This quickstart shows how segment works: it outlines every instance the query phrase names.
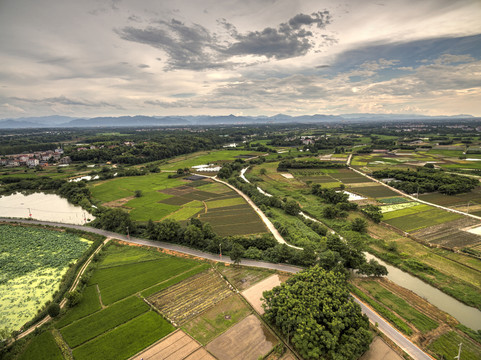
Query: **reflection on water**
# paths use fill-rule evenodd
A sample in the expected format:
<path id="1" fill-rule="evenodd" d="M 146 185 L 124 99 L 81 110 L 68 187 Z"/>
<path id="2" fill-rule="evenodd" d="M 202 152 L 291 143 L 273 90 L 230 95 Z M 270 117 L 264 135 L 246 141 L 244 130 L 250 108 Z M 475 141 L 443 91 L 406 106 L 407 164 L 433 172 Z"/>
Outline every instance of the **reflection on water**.
<path id="1" fill-rule="evenodd" d="M 430 285 L 419 279 L 399 269 L 384 262 L 373 255 L 365 253 L 367 260 L 374 259 L 386 267 L 389 273 L 386 277 L 393 282 L 403 287 L 412 291 L 440 309 L 453 316 L 462 324 L 472 329 L 477 330 L 481 329 L 481 311 L 475 308 L 466 305 Z"/>
<path id="2" fill-rule="evenodd" d="M 35 193 L 27 195 L 18 193 L 7 196 L 0 197 L 0 217 L 29 218 L 46 221 L 58 222 L 81 225 L 96 218 L 81 208 L 81 207 L 70 204 L 67 200 L 57 195 L 53 194 Z"/>

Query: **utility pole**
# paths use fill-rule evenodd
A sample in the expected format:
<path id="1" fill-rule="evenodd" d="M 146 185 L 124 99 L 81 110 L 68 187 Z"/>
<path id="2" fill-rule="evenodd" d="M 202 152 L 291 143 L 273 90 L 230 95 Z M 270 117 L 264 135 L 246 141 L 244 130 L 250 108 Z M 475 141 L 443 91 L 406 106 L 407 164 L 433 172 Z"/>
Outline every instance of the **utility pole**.
<path id="1" fill-rule="evenodd" d="M 129 228 L 127 225 L 127 237 L 130 242 Z"/>
<path id="2" fill-rule="evenodd" d="M 459 348 L 458 355 L 453 359 L 461 360 L 460 356 L 461 354 L 462 343 L 459 344 Z"/>
<path id="3" fill-rule="evenodd" d="M 32 218 L 32 214 L 30 208 L 28 208 L 29 212 L 29 218 Z"/>
<path id="4" fill-rule="evenodd" d="M 222 261 L 222 256 L 221 243 L 219 243 L 220 254 L 220 258 Z"/>

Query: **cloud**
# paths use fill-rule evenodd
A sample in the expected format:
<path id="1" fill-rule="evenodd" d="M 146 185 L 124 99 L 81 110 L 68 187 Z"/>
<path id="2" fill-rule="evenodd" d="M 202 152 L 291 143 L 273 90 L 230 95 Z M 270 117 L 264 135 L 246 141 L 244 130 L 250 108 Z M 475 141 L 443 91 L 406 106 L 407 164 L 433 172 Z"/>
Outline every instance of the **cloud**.
<path id="1" fill-rule="evenodd" d="M 10 97 L 9 99 L 17 101 L 26 103 L 30 103 L 44 105 L 60 105 L 73 106 L 96 107 L 110 107 L 118 109 L 123 109 L 120 105 L 115 104 L 111 104 L 103 101 L 99 102 L 95 102 L 83 100 L 73 99 L 60 95 L 62 96 L 37 99 L 32 98 Z"/>
<path id="2" fill-rule="evenodd" d="M 239 56 L 250 56 L 272 58 L 279 60 L 296 57 L 304 55 L 315 46 L 315 34 L 310 30 L 313 26 L 323 30 L 331 21 L 331 17 L 328 11 L 319 11 L 309 15 L 303 14 L 298 14 L 275 28 L 267 27 L 262 30 L 239 33 L 234 25 L 229 23 L 224 19 L 220 19 L 216 22 L 222 29 L 223 33 L 218 34 L 212 33 L 206 28 L 198 24 L 187 25 L 176 19 L 169 21 L 157 20 L 155 24 L 142 28 L 128 26 L 115 30 L 120 37 L 125 40 L 149 45 L 165 52 L 168 57 L 168 70 L 181 69 L 200 70 L 232 67 L 240 64 L 230 59 Z M 320 41 L 326 44 L 332 43 L 333 38 L 320 36 Z"/>

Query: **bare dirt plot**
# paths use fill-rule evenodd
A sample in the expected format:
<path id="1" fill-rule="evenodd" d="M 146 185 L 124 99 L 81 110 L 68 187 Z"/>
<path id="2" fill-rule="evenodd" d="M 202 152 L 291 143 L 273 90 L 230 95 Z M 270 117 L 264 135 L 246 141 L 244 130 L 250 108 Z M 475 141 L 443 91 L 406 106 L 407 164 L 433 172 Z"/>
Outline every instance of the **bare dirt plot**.
<path id="1" fill-rule="evenodd" d="M 265 327 L 255 315 L 250 315 L 243 320 L 209 343 L 205 348 L 219 360 L 255 360 L 269 352 L 278 342 L 277 338 Z"/>
<path id="2" fill-rule="evenodd" d="M 177 330 L 166 338 L 156 343 L 134 357 L 131 360 L 155 360 L 159 359 L 166 360 L 182 360 L 186 359 L 191 360 L 215 360 L 215 358 L 210 354 L 197 342 L 181 330 Z"/>
<path id="3" fill-rule="evenodd" d="M 293 179 L 294 177 L 292 174 L 288 173 L 281 173 L 282 176 L 287 179 Z"/>
<path id="4" fill-rule="evenodd" d="M 147 300 L 165 316 L 176 324 L 179 325 L 184 323 L 191 318 L 199 314 L 205 310 L 233 293 L 224 279 L 212 270 L 198 274 L 147 298 Z"/>
<path id="5" fill-rule="evenodd" d="M 262 307 L 262 302 L 261 300 L 263 292 L 270 290 L 276 286 L 280 285 L 281 283 L 279 276 L 275 274 L 261 281 L 250 288 L 242 292 L 242 294 L 246 299 L 259 314 L 264 314 L 264 310 Z"/>
<path id="6" fill-rule="evenodd" d="M 404 359 L 400 356 L 384 342 L 381 338 L 377 336 L 371 344 L 369 350 L 358 360 L 402 360 Z"/>

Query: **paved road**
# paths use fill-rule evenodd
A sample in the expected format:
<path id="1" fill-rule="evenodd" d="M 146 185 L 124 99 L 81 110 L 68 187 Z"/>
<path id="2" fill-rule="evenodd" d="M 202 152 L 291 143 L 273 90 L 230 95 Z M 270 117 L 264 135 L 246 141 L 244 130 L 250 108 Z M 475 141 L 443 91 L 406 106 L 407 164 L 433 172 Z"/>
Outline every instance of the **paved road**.
<path id="1" fill-rule="evenodd" d="M 0 222 L 15 222 L 29 224 L 34 224 L 61 227 L 77 229 L 110 237 L 137 244 L 161 248 L 186 254 L 210 260 L 233 264 L 232 260 L 227 257 L 220 258 L 219 255 L 212 254 L 193 249 L 179 245 L 169 243 L 154 241 L 132 237 L 129 238 L 125 235 L 86 226 L 24 219 L 13 219 L 0 217 Z M 387 336 L 415 360 L 433 360 L 430 356 L 425 353 L 396 330 L 385 320 L 370 308 L 355 297 L 354 298 L 361 306 L 362 310 L 368 317 L 372 323 L 378 323 L 378 328 Z M 296 273 L 302 270 L 301 268 L 283 264 L 276 264 L 258 261 L 243 259 L 241 263 L 242 265 L 282 271 L 292 273 Z"/>
<path id="2" fill-rule="evenodd" d="M 378 329 L 397 344 L 397 345 L 407 353 L 414 359 L 419 360 L 433 360 L 434 358 L 424 352 L 390 325 L 381 317 L 373 310 L 367 305 L 362 302 L 355 296 L 351 294 L 356 302 L 360 305 L 362 310 L 368 317 L 372 324 L 378 324 Z"/>

